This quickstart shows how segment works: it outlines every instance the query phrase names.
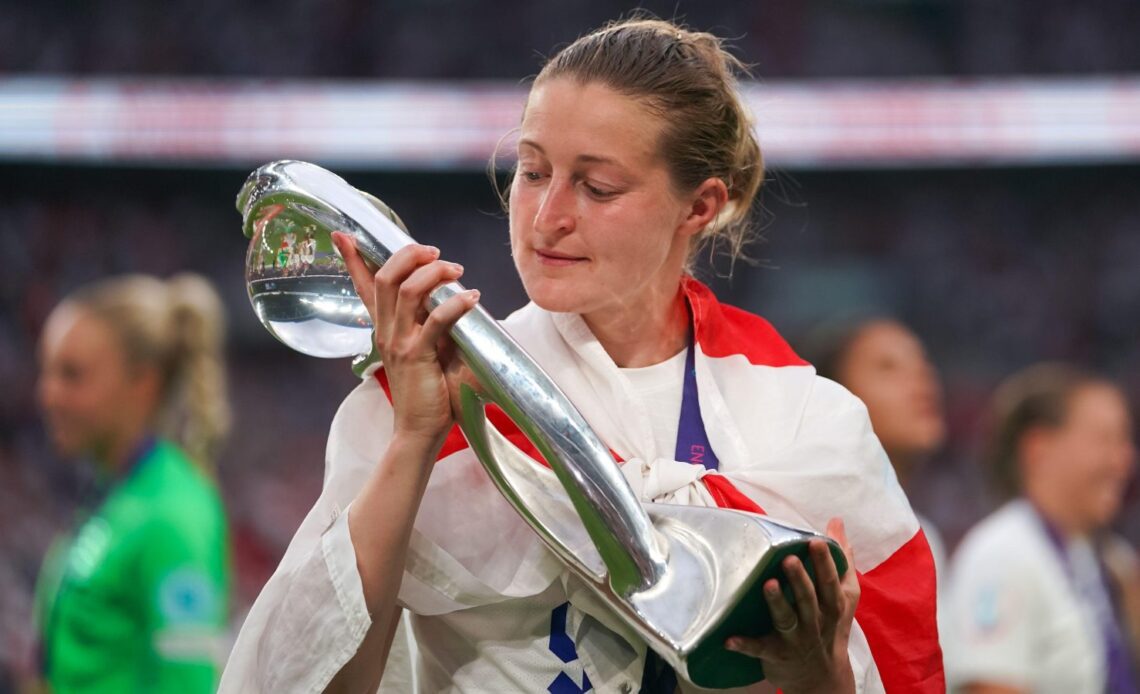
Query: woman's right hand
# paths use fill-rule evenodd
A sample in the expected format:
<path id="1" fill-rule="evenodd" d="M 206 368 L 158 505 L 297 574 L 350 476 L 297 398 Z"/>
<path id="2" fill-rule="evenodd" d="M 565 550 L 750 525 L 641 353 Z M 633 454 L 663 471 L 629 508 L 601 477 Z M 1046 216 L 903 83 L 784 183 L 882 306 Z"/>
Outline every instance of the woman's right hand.
<path id="1" fill-rule="evenodd" d="M 437 452 L 453 423 L 453 419 L 441 355 L 445 350 L 447 333 L 456 322 L 476 305 L 480 294 L 477 290 L 469 290 L 450 298 L 429 313 L 425 309 L 426 298 L 437 286 L 458 279 L 464 271 L 460 265 L 441 260 L 437 248 L 414 244 L 400 249 L 374 274 L 357 250 L 352 238 L 341 232 L 334 232 L 331 239 L 345 262 L 356 291 L 365 305 L 372 320 L 376 344 L 388 379 L 395 416 L 395 436 L 421 442 Z"/>

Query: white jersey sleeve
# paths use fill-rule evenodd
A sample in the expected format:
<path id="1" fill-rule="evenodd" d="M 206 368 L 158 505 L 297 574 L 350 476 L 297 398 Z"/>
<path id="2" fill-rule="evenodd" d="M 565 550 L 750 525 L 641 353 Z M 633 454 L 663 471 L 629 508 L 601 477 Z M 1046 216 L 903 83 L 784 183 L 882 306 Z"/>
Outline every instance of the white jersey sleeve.
<path id="1" fill-rule="evenodd" d="M 347 397 L 334 419 L 326 455 L 326 466 L 323 491 L 295 534 L 281 562 L 259 596 L 245 620 L 229 658 L 220 685 L 219 692 L 320 692 L 355 653 L 372 623 L 364 600 L 345 511 L 383 452 L 391 429 L 391 409 L 382 390 L 369 378 Z M 394 666 L 403 666 L 403 641 L 398 635 Z"/>
<path id="2" fill-rule="evenodd" d="M 1043 694 L 1102 691 L 1104 686 L 1104 657 L 1096 630 L 1095 620 L 1080 600 L 1065 567 L 1027 502 L 1013 501 L 990 516 L 969 533 L 951 562 L 947 592 L 946 666 L 948 682 L 954 687 L 983 682 L 1023 688 Z"/>
<path id="3" fill-rule="evenodd" d="M 984 682 L 1026 688 L 1032 683 L 1031 630 L 1033 626 L 1032 616 L 1038 601 L 1036 578 L 1027 562 L 999 544 L 982 542 L 967 547 L 955 558 L 946 595 L 946 617 L 945 656 L 948 678 L 957 683 Z"/>

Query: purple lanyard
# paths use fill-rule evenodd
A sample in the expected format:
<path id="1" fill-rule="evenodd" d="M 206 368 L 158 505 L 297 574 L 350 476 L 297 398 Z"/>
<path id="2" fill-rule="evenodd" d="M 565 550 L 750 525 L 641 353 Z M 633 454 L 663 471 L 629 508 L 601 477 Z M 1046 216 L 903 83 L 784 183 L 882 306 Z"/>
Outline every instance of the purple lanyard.
<path id="1" fill-rule="evenodd" d="M 1100 595 L 1094 596 L 1087 595 L 1074 574 L 1063 534 L 1034 507 L 1035 512 L 1039 519 L 1052 546 L 1061 562 L 1064 571 L 1075 591 L 1090 600 L 1102 602 L 1109 610 L 1108 615 L 1104 614 L 1103 608 L 1094 608 L 1105 651 L 1106 681 L 1105 693 L 1110 694 L 1137 694 L 1137 690 L 1129 652 L 1115 614 L 1115 608 L 1107 581 L 1107 571 L 1103 564 L 1098 567 L 1101 575 Z"/>
<path id="2" fill-rule="evenodd" d="M 695 371 L 695 341 L 690 337 L 685 366 L 682 399 L 674 460 L 703 465 L 707 470 L 716 470 L 719 466 L 719 461 L 710 444 L 700 410 Z"/>
<path id="3" fill-rule="evenodd" d="M 703 423 L 697 391 L 695 368 L 695 340 L 690 336 L 685 365 L 681 408 L 674 460 L 702 465 L 709 470 L 718 470 L 719 461 L 711 446 Z M 642 680 L 641 694 L 671 694 L 677 690 L 676 674 L 668 664 L 650 649 L 647 654 Z M 691 329 L 695 334 L 695 326 Z"/>

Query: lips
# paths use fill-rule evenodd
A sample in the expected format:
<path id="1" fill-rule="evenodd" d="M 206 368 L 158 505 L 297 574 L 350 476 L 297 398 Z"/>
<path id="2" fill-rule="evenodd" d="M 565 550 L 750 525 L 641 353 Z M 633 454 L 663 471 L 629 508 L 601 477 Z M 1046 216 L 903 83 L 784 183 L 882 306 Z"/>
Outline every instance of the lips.
<path id="1" fill-rule="evenodd" d="M 536 256 L 541 264 L 551 266 L 568 266 L 583 262 L 588 258 L 575 256 L 551 250 L 545 250 L 535 249 Z"/>

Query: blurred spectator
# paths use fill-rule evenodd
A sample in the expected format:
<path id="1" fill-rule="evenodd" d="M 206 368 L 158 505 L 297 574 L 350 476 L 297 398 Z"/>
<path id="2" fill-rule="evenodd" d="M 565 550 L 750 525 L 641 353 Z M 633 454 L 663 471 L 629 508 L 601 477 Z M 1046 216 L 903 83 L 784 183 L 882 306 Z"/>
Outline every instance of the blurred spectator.
<path id="1" fill-rule="evenodd" d="M 144 0 L 107 0 L 97 5 L 77 5 L 50 0 L 38 3 L 8 3 L 0 17 L 0 67 L 7 72 L 285 77 L 468 79 L 510 77 L 535 71 L 542 61 L 519 44 L 519 36 L 527 36 L 525 46 L 547 46 L 572 41 L 578 33 L 615 15 L 613 0 L 591 0 L 547 6 L 521 0 L 500 0 L 494 13 L 474 0 L 423 0 L 415 3 L 351 0 L 237 4 L 220 0 L 164 4 L 161 9 Z M 1134 48 L 1134 29 L 1140 22 L 1140 6 L 1127 0 L 1003 2 L 924 0 L 899 1 L 831 0 L 756 2 L 645 0 L 616 8 L 639 6 L 666 18 L 680 16 L 697 28 L 726 28 L 740 51 L 766 78 L 922 76 L 1123 72 L 1140 70 L 1140 54 Z"/>
<path id="2" fill-rule="evenodd" d="M 53 445 L 62 456 L 93 461 L 98 481 L 70 536 L 51 546 L 37 582 L 36 614 L 40 637 L 40 667 L 46 682 L 54 692 L 212 692 L 216 687 L 220 658 L 224 654 L 230 572 L 227 522 L 211 467 L 230 422 L 221 349 L 224 312 L 214 289 L 201 277 L 186 274 L 164 281 L 140 274 L 103 280 L 71 294 L 52 313 L 43 332 L 38 396 Z"/>
<path id="3" fill-rule="evenodd" d="M 936 371 L 918 337 L 899 321 L 882 317 L 866 317 L 859 319 L 837 319 L 821 326 L 807 339 L 805 355 L 821 375 L 845 386 L 866 405 L 872 426 L 895 470 L 903 489 L 907 490 L 915 469 L 942 446 L 947 435 L 942 403 L 942 392 Z M 931 548 L 940 577 L 945 564 L 946 552 L 941 535 L 930 521 L 920 515 L 919 519 Z"/>
<path id="4" fill-rule="evenodd" d="M 948 682 L 959 691 L 974 694 L 985 692 L 1108 692 L 1116 694 L 1136 693 L 1135 674 L 1117 601 L 1103 563 L 1103 534 L 1119 511 L 1135 458 L 1129 408 L 1117 385 L 1066 365 L 1045 363 L 1025 369 L 1004 382 L 994 395 L 988 463 L 998 487 L 1010 500 L 968 533 L 951 564 L 947 611 L 950 628 L 944 639 Z"/>

